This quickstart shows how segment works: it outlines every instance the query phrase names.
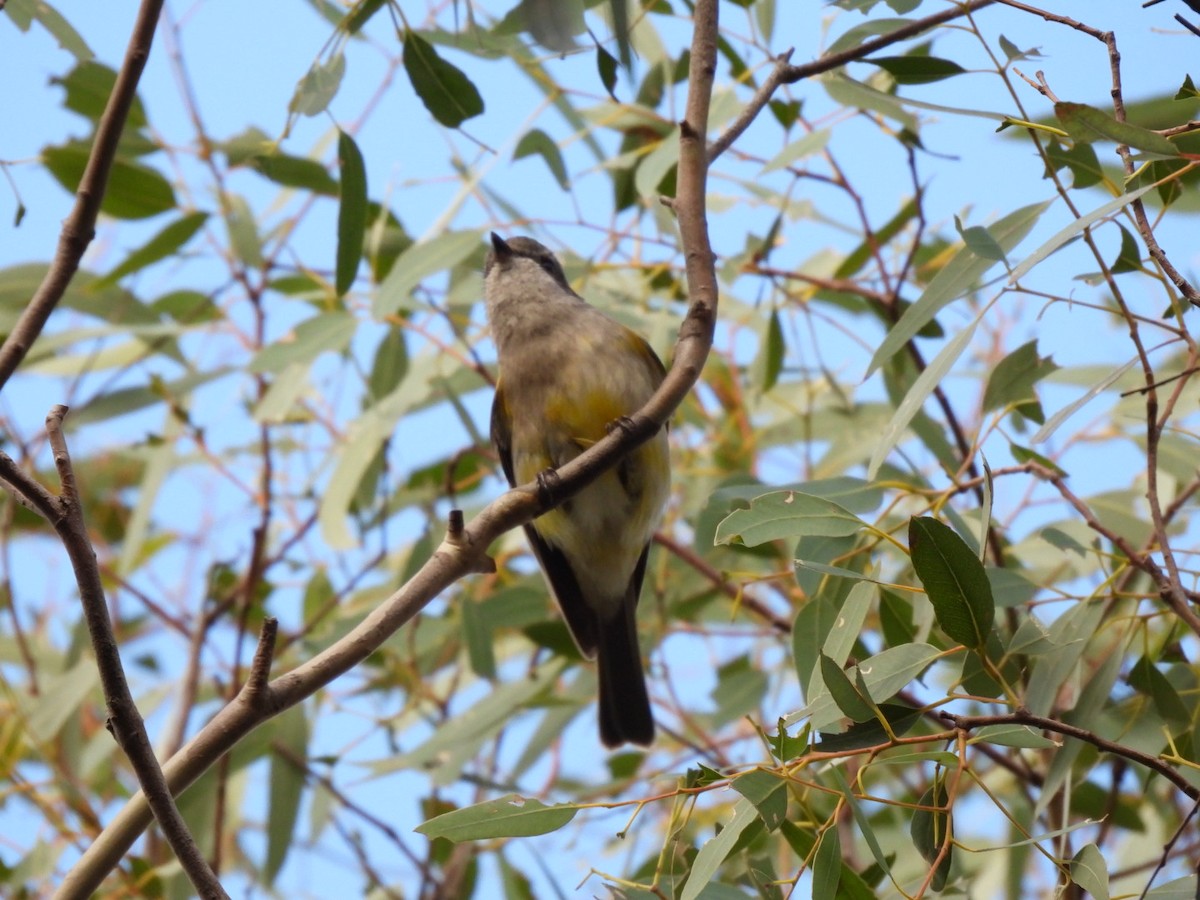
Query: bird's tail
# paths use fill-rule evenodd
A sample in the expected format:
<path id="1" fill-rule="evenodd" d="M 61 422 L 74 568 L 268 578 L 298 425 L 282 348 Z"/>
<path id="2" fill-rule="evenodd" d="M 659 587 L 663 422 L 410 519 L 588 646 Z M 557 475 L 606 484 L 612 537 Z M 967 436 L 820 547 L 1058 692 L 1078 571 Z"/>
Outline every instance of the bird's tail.
<path id="1" fill-rule="evenodd" d="M 599 685 L 599 719 L 601 740 L 606 747 L 613 748 L 627 742 L 647 746 L 653 741 L 654 725 L 644 676 L 636 629 L 635 603 L 625 602 L 613 618 L 599 623 L 597 658 Z"/>

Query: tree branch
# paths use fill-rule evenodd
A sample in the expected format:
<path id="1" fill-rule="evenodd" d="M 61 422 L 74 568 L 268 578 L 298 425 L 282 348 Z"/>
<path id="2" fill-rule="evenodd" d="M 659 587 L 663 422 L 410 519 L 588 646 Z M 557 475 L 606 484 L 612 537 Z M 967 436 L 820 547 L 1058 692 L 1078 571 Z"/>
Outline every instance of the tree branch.
<path id="1" fill-rule="evenodd" d="M 371 613 L 346 636 L 311 659 L 258 690 L 258 678 L 250 679 L 235 699 L 219 711 L 162 769 L 172 791 L 178 795 L 259 724 L 305 699 L 366 658 L 437 595 L 470 572 L 478 571 L 487 547 L 502 534 L 528 522 L 550 508 L 534 482 L 510 490 L 487 506 L 464 528 L 453 522 L 446 539 L 414 577 Z M 559 470 L 554 500 L 567 499 L 661 429 L 699 377 L 712 343 L 717 303 L 716 278 L 705 213 L 707 170 L 705 138 L 716 61 L 718 0 L 701 0 L 696 6 L 686 116 L 680 126 L 680 158 L 676 200 L 672 204 L 678 217 L 691 303 L 681 327 L 672 366 L 659 389 L 625 427 L 612 429 L 603 439 Z M 61 900 L 88 898 L 151 821 L 145 797 L 138 794 L 131 798 L 72 868 L 54 896 Z"/>
<path id="2" fill-rule="evenodd" d="M 833 54 L 827 54 L 812 62 L 799 65 L 791 65 L 790 60 L 793 50 L 789 50 L 776 57 L 773 69 L 746 106 L 721 136 L 712 142 L 707 151 L 708 160 L 710 164 L 726 151 L 755 119 L 780 85 L 793 83 L 840 67 L 850 62 L 859 61 L 879 50 L 922 33 L 930 28 L 972 13 L 998 0 L 970 0 L 972 1 L 915 21 L 886 34 L 849 49 Z"/>
<path id="3" fill-rule="evenodd" d="M 149 55 L 163 0 L 142 0 L 123 63 L 104 111 L 98 123 L 94 143 L 76 194 L 75 205 L 63 224 L 54 258 L 41 283 L 0 348 L 0 390 L 4 386 L 27 354 L 66 290 L 78 267 L 83 254 L 94 237 L 94 229 L 120 139 L 136 94 L 136 89 Z"/>
<path id="4" fill-rule="evenodd" d="M 1021 724 L 1060 734 L 1086 742 L 1105 752 L 1127 759 L 1163 776 L 1188 797 L 1194 800 L 1200 799 L 1200 790 L 1174 768 L 1161 759 L 1130 747 L 1113 742 L 1083 728 L 1043 716 L 1036 715 L 1025 709 L 1018 709 L 1010 713 L 995 715 L 963 716 L 944 714 L 941 719 L 956 728 L 968 731 L 996 724 Z"/>
<path id="5" fill-rule="evenodd" d="M 112 627 L 95 552 L 88 534 L 76 481 L 62 427 L 67 408 L 60 405 L 52 409 L 46 420 L 47 433 L 63 492 L 56 501 L 57 515 L 48 517 L 70 558 L 109 713 L 107 727 L 129 759 L 155 818 L 199 896 L 206 898 L 228 898 L 195 842 L 175 803 L 160 767 L 126 678 Z M 28 499 L 41 511 L 45 503 L 44 497 L 36 493 Z"/>

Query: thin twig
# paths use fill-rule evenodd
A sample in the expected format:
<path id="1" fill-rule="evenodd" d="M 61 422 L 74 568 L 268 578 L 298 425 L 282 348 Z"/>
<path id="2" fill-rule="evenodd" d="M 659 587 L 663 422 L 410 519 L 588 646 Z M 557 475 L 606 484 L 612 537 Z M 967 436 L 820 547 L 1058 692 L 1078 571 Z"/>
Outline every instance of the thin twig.
<path id="1" fill-rule="evenodd" d="M 956 728 L 967 731 L 998 724 L 1015 724 L 1026 725 L 1077 739 L 1090 744 L 1105 752 L 1127 759 L 1163 776 L 1187 796 L 1194 800 L 1200 799 L 1200 790 L 1181 773 L 1162 759 L 1124 745 L 1118 744 L 1083 728 L 1043 716 L 1036 715 L 1025 709 L 1018 709 L 1013 712 L 995 715 L 963 716 L 944 714 L 941 719 Z"/>
<path id="2" fill-rule="evenodd" d="M 707 149 L 707 157 L 710 164 L 726 151 L 755 119 L 781 85 L 794 83 L 862 59 L 877 51 L 990 5 L 998 0 L 972 0 L 970 2 L 912 22 L 891 32 L 844 51 L 825 55 L 812 62 L 799 65 L 790 65 L 793 50 L 789 50 L 775 58 L 773 69 L 743 109 L 722 135 L 712 142 Z"/>

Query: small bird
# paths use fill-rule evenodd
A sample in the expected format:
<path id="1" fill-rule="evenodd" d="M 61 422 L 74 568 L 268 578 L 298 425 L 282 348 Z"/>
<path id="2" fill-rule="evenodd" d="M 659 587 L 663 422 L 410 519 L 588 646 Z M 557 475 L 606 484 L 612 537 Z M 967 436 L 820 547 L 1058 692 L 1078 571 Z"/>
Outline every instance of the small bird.
<path id="1" fill-rule="evenodd" d="M 527 236 L 504 240 L 493 232 L 484 270 L 484 297 L 498 356 L 499 373 L 491 415 L 491 436 L 510 486 L 530 482 L 570 461 L 603 437 L 615 422 L 638 411 L 662 382 L 666 369 L 649 344 L 637 334 L 594 308 L 570 288 L 559 262 L 548 248 Z M 635 615 L 646 567 L 649 545 L 668 499 L 670 475 L 666 428 L 578 493 L 525 526 L 525 532 L 570 631 L 584 657 L 598 661 L 600 739 L 609 749 L 628 742 L 647 746 L 653 739 L 654 727 L 639 649 Z"/>

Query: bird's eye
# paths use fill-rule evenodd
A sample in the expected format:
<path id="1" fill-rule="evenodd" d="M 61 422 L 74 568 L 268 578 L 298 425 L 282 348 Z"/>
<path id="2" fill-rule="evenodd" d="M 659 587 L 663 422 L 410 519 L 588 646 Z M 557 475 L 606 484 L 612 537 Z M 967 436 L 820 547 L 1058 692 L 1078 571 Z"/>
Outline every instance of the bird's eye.
<path id="1" fill-rule="evenodd" d="M 548 274 L 555 275 L 556 273 L 554 261 L 552 259 L 543 257 L 538 260 L 539 264 Z"/>

